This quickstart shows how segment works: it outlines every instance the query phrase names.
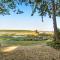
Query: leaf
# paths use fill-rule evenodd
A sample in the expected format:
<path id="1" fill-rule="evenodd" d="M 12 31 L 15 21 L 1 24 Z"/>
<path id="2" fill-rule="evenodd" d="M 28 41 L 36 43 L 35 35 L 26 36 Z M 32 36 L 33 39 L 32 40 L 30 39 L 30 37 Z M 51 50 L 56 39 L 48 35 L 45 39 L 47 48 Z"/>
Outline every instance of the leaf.
<path id="1" fill-rule="evenodd" d="M 36 4 L 33 8 L 33 10 L 31 16 L 33 16 L 36 11 Z"/>
<path id="2" fill-rule="evenodd" d="M 1 0 L 5 3 L 8 3 L 14 1 L 12 0 Z"/>
<path id="3" fill-rule="evenodd" d="M 3 13 L 4 10 L 1 6 L 0 9 L 0 13 Z"/>
<path id="4" fill-rule="evenodd" d="M 42 2 L 42 0 L 35 0 L 36 3 L 38 3 Z"/>
<path id="5" fill-rule="evenodd" d="M 17 8 L 16 7 L 16 3 L 15 5 L 13 1 L 12 3 L 7 6 L 11 9 Z"/>
<path id="6" fill-rule="evenodd" d="M 21 14 L 25 12 L 21 11 L 20 11 L 19 8 L 16 14 Z"/>
<path id="7" fill-rule="evenodd" d="M 42 17 L 42 23 L 43 21 L 43 15 Z"/>

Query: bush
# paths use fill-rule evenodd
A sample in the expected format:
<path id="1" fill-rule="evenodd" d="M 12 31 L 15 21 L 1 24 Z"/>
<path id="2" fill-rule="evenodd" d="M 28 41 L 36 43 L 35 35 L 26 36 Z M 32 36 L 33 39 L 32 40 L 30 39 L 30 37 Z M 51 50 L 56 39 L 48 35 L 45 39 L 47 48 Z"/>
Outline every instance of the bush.
<path id="1" fill-rule="evenodd" d="M 52 42 L 48 42 L 47 44 L 52 47 L 58 49 L 60 49 L 60 41 L 50 41 Z"/>
<path id="2" fill-rule="evenodd" d="M 47 43 L 48 45 L 54 48 L 59 49 L 60 49 L 60 40 L 53 41 L 55 40 L 52 41 Z M 60 39 L 60 29 L 58 29 L 58 38 Z"/>
<path id="3" fill-rule="evenodd" d="M 60 40 L 60 29 L 58 29 L 58 36 Z"/>

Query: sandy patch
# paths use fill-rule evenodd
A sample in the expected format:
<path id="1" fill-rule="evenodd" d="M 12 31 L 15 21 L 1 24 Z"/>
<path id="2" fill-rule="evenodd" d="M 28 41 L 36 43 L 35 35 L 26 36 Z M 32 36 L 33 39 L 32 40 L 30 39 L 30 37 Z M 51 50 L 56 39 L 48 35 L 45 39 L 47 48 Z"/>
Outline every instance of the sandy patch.
<path id="1" fill-rule="evenodd" d="M 16 49 L 18 46 L 9 46 L 11 47 L 6 47 L 2 49 L 2 52 L 10 52 Z"/>

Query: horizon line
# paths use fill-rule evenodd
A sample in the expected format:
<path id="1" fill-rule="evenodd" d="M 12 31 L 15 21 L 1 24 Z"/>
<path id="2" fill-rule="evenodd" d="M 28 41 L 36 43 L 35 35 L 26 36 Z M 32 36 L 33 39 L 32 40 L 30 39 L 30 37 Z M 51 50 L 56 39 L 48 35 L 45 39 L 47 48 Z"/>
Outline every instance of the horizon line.
<path id="1" fill-rule="evenodd" d="M 4 31 L 5 30 L 5 31 L 10 30 L 8 31 L 13 30 L 13 31 L 17 30 L 17 31 L 21 30 L 24 31 L 22 30 L 27 31 L 37 31 L 35 30 L 40 31 L 42 32 L 45 31 L 49 31 L 51 30 L 42 30 L 34 29 L 34 30 L 30 29 L 0 29 L 0 31 Z M 54 30 L 51 31 L 52 33 L 53 31 Z"/>

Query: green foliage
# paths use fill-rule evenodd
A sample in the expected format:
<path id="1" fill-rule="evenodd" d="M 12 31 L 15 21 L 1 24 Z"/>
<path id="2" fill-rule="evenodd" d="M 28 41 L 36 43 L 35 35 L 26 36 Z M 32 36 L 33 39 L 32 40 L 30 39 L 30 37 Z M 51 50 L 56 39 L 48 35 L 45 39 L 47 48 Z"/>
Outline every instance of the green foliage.
<path id="1" fill-rule="evenodd" d="M 53 2 L 52 1 L 54 0 L 49 1 L 45 0 L 0 0 L 0 1 L 2 5 L 6 5 L 5 8 L 3 9 L 5 9 L 7 5 L 7 10 L 8 9 L 10 8 L 11 9 L 16 9 L 18 3 L 18 5 L 21 5 L 21 3 L 24 3 L 28 5 L 29 3 L 32 7 L 33 6 L 32 16 L 36 11 L 37 9 L 39 12 L 38 11 L 39 15 L 43 16 L 47 14 L 47 12 L 49 16 L 51 16 L 52 10 L 52 6 Z M 60 3 L 59 5 L 60 1 L 60 0 L 56 1 L 55 5 L 56 3 L 56 13 L 57 15 L 60 14 L 59 11 L 60 13 Z"/>
<path id="2" fill-rule="evenodd" d="M 7 6 L 11 9 L 15 9 L 16 8 L 16 4 L 15 6 L 14 2 L 11 3 Z"/>
<path id="3" fill-rule="evenodd" d="M 4 9 L 1 7 L 0 8 L 0 13 L 2 13 Z"/>
<path id="4" fill-rule="evenodd" d="M 12 0 L 2 0 L 2 2 L 7 3 L 14 1 Z"/>
<path id="5" fill-rule="evenodd" d="M 49 41 L 51 42 L 47 42 L 47 46 L 48 45 L 54 48 L 59 49 L 60 49 L 60 41 Z"/>
<path id="6" fill-rule="evenodd" d="M 58 29 L 58 33 L 60 33 L 60 29 Z"/>
<path id="7" fill-rule="evenodd" d="M 58 37 L 60 40 L 60 29 L 58 29 Z"/>
<path id="8" fill-rule="evenodd" d="M 14 13 L 19 14 L 23 13 L 23 11 L 20 10 L 20 8 L 16 9 L 18 6 L 22 5 L 23 2 L 25 5 L 29 5 L 30 3 L 31 7 L 33 7 L 31 16 L 33 16 L 35 12 L 37 12 L 38 9 L 38 13 L 40 16 L 42 16 L 42 22 L 43 22 L 43 16 L 46 16 L 48 14 L 49 17 L 51 18 L 52 15 L 53 14 L 53 11 L 52 11 L 53 9 L 52 9 L 54 7 L 52 6 L 53 5 L 53 1 L 54 1 L 54 4 L 57 5 L 55 6 L 56 7 L 55 10 L 57 11 L 55 12 L 56 13 L 56 16 L 60 16 L 60 0 L 56 0 L 56 1 L 52 0 L 49 1 L 49 0 L 1 0 L 1 3 L 2 5 L 1 6 L 3 6 L 4 5 L 4 9 L 5 11 L 3 11 L 3 9 L 1 7 L 0 12 L 2 12 L 0 14 L 4 12 L 6 12 L 6 13 L 4 13 L 5 16 L 8 13 L 8 15 L 10 15 L 10 8 Z M 9 12 L 6 11 L 6 10 L 9 10 Z M 6 8 L 6 7 L 8 7 Z M 6 10 L 5 9 L 6 9 Z M 14 10 L 13 10 L 14 9 Z M 2 11 L 3 11 L 3 12 Z M 17 12 L 17 13 L 16 13 Z"/>
<path id="9" fill-rule="evenodd" d="M 47 42 L 47 40 L 37 40 L 39 41 L 32 39 L 34 40 L 30 40 L 22 38 L 0 38 L 0 43 L 4 45 L 8 45 L 6 46 L 11 45 L 9 46 L 14 45 L 21 45 L 25 46 L 26 44 L 26 46 L 36 44 L 34 45 L 42 44 L 46 44 Z"/>

